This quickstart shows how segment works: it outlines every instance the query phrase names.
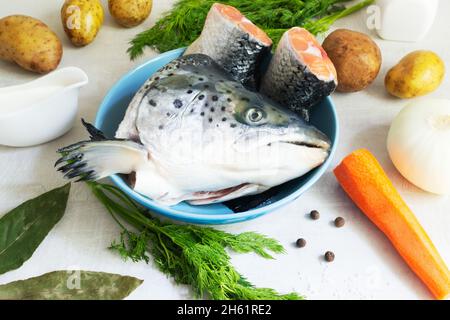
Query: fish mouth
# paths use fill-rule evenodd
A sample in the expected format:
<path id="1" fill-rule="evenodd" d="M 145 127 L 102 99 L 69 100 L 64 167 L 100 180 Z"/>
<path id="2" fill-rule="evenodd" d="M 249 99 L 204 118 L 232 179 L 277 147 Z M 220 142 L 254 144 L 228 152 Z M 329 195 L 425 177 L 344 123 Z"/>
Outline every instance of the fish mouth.
<path id="1" fill-rule="evenodd" d="M 324 133 L 314 128 L 307 130 L 303 129 L 301 130 L 290 132 L 280 135 L 270 137 L 265 141 L 267 146 L 277 145 L 280 146 L 290 146 L 290 149 L 297 147 L 312 149 L 319 149 L 325 152 L 329 152 L 331 148 L 332 143 L 330 139 Z"/>
<path id="2" fill-rule="evenodd" d="M 302 146 L 310 148 L 327 149 L 327 147 L 322 145 L 319 145 L 302 141 L 280 141 L 280 143 L 286 143 L 295 145 L 300 146 Z"/>
<path id="3" fill-rule="evenodd" d="M 291 140 L 287 140 L 285 141 L 278 141 L 278 143 L 282 143 L 299 146 L 301 147 L 305 147 L 313 149 L 320 149 L 324 151 L 329 152 L 329 151 L 331 147 L 331 142 L 327 141 L 319 141 L 311 142 L 299 141 Z"/>

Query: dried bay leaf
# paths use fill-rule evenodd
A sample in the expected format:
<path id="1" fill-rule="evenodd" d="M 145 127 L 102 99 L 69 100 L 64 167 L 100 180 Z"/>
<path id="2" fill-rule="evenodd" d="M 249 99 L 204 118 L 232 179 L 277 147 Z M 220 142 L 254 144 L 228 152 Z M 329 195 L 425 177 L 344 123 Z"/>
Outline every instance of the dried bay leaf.
<path id="1" fill-rule="evenodd" d="M 23 203 L 0 218 L 0 274 L 18 268 L 27 260 L 28 260 L 53 227 L 62 217 L 65 211 L 70 191 L 70 184 L 66 184 L 65 186 L 54 189 L 35 198 L 27 201 Z"/>
<path id="2" fill-rule="evenodd" d="M 101 272 L 83 271 L 54 271 L 40 276 L 13 282 L 4 285 L 0 285 L 0 300 L 116 300 L 125 298 L 140 285 L 144 281 L 133 277 Z"/>

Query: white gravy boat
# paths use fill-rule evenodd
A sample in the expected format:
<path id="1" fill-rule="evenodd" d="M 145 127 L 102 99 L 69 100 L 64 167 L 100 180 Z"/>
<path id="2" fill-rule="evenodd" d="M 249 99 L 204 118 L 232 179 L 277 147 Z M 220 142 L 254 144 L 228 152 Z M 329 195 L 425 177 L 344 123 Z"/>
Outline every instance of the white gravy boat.
<path id="1" fill-rule="evenodd" d="M 78 97 L 80 88 L 88 83 L 88 78 L 84 71 L 74 66 L 60 69 L 40 78 L 22 85 L 0 88 L 0 145 L 23 147 L 41 144 L 60 137 L 72 128 L 78 113 Z"/>

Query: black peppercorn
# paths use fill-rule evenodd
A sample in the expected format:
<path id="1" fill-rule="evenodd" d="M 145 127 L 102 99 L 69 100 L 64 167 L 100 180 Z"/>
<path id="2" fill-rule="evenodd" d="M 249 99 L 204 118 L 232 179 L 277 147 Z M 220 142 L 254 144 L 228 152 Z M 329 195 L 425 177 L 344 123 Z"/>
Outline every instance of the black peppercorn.
<path id="1" fill-rule="evenodd" d="M 306 240 L 302 238 L 301 238 L 297 240 L 296 243 L 297 247 L 302 248 L 306 246 Z"/>
<path id="2" fill-rule="evenodd" d="M 344 226 L 345 222 L 345 219 L 341 217 L 337 217 L 334 221 L 335 226 L 339 228 L 343 226 Z"/>
<path id="3" fill-rule="evenodd" d="M 314 210 L 310 212 L 310 217 L 314 220 L 318 220 L 320 217 L 320 213 L 316 210 Z"/>
<path id="4" fill-rule="evenodd" d="M 327 262 L 331 262 L 334 261 L 335 257 L 335 254 L 333 252 L 329 251 L 327 251 L 324 256 L 324 257 Z"/>

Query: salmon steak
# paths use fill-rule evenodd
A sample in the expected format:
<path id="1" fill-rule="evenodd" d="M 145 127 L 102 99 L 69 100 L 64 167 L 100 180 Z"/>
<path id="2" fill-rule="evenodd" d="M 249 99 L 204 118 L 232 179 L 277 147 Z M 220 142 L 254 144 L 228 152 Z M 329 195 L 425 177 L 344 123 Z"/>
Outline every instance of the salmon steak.
<path id="1" fill-rule="evenodd" d="M 261 85 L 261 92 L 274 100 L 300 114 L 307 120 L 309 119 L 309 112 L 311 108 L 333 92 L 337 85 L 337 75 L 336 70 L 332 62 L 324 50 L 313 35 L 303 28 L 294 27 L 284 33 L 266 72 L 263 77 Z"/>
<path id="2" fill-rule="evenodd" d="M 251 88 L 256 88 L 258 84 L 258 68 L 265 57 L 271 53 L 272 41 L 265 32 L 256 26 L 234 7 L 222 4 L 216 3 L 212 6 L 207 16 L 203 30 L 199 38 L 187 48 L 185 55 L 198 53 L 208 55 L 213 59 L 236 80 Z"/>

